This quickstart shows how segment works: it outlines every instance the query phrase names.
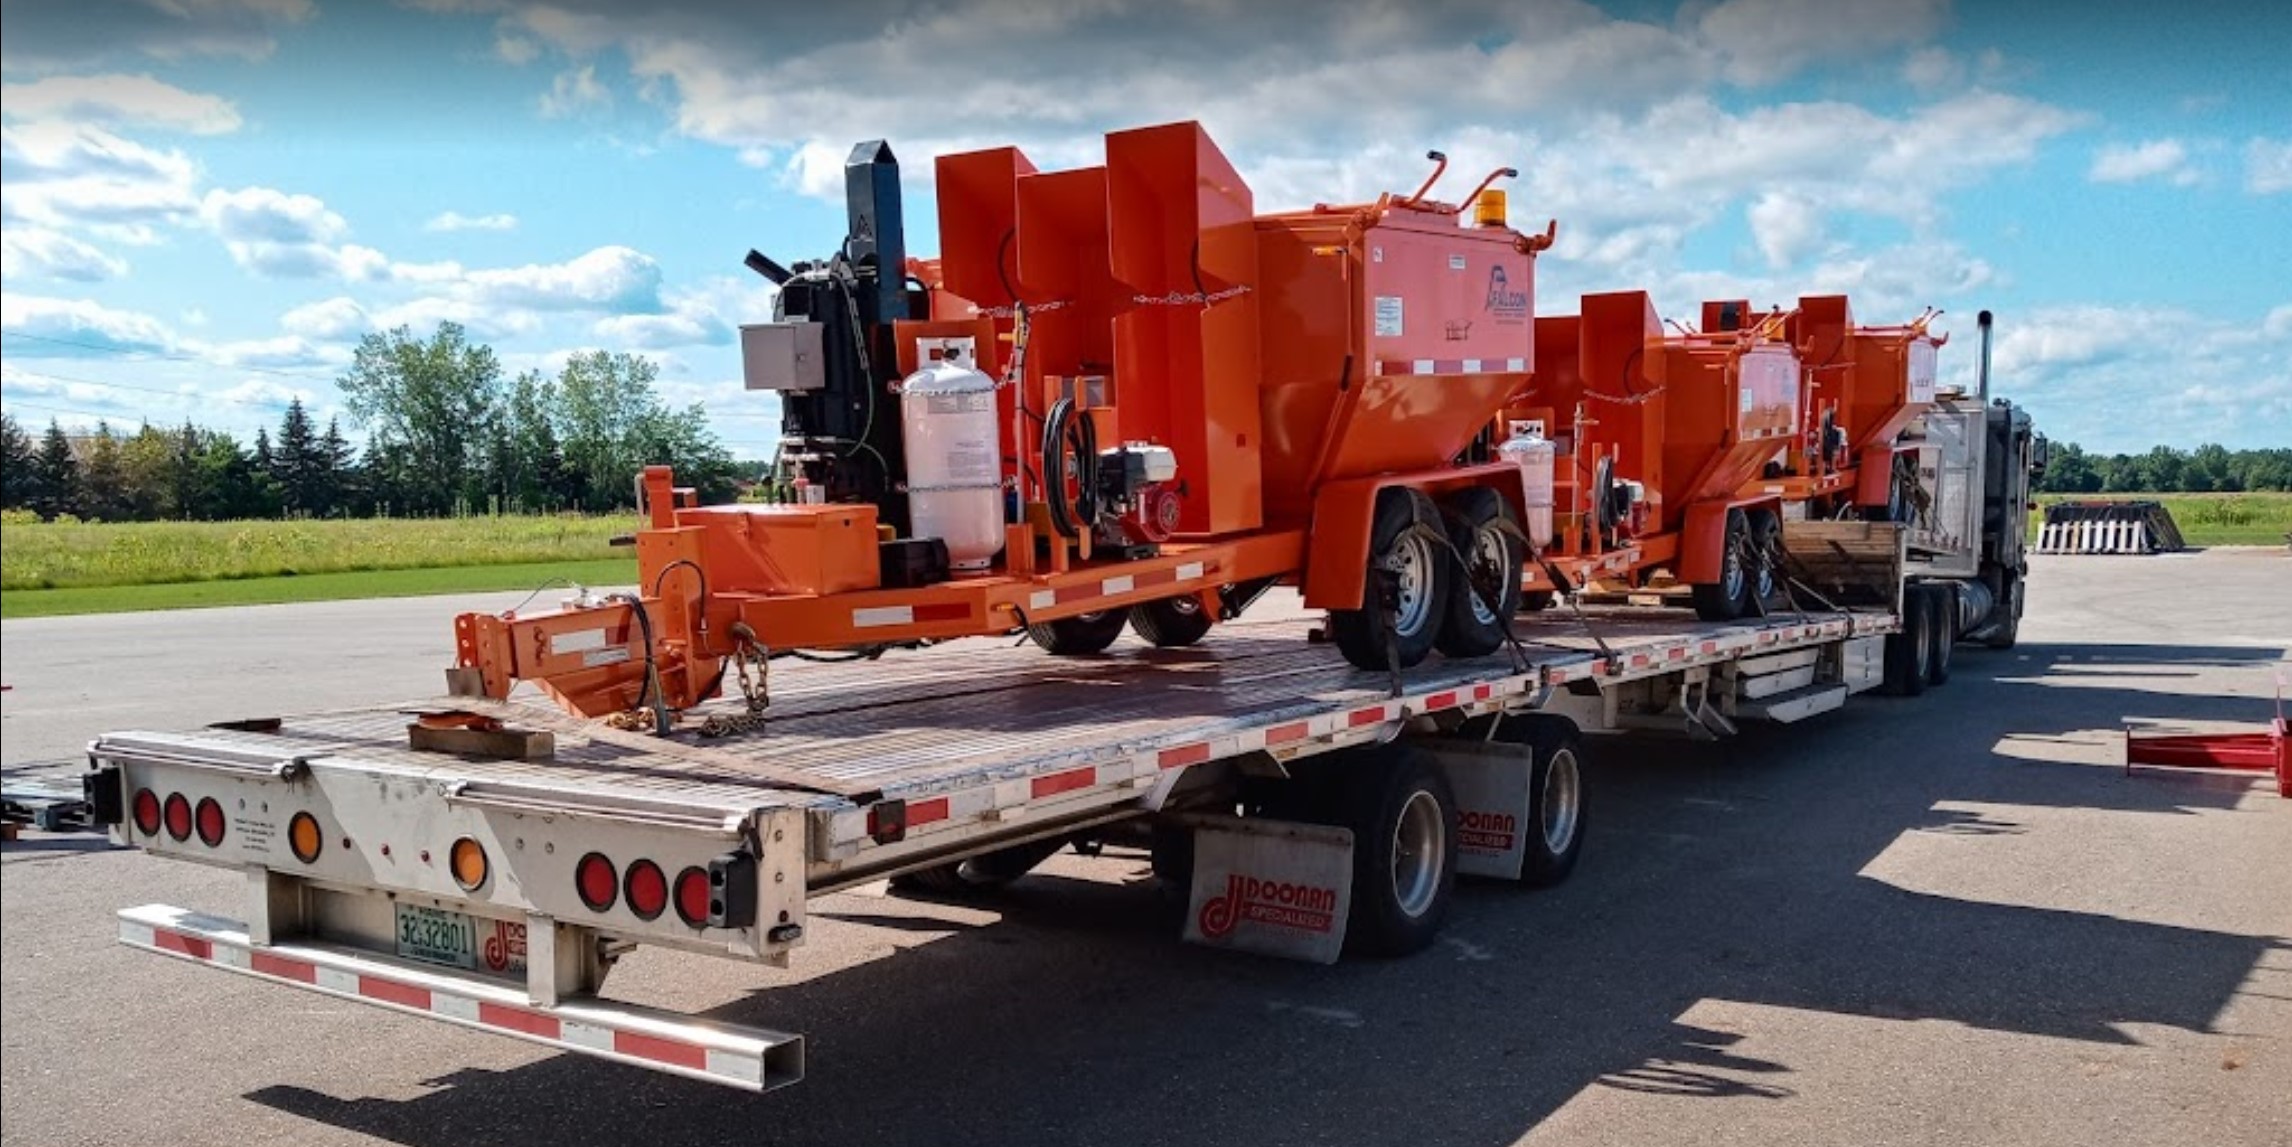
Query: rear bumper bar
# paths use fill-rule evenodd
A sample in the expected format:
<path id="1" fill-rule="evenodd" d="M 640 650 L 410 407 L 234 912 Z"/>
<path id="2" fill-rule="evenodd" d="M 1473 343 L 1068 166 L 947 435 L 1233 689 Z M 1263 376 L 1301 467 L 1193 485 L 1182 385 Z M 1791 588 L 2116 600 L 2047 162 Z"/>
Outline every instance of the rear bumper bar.
<path id="1" fill-rule="evenodd" d="M 306 944 L 254 946 L 240 922 L 161 905 L 148 905 L 119 912 L 119 941 L 127 946 L 205 964 L 268 981 L 635 1066 L 760 1093 L 801 1081 L 805 1067 L 802 1037 L 755 1028 L 705 1023 L 672 1013 L 587 998 L 550 1007 L 534 1006 L 520 989 L 489 980 L 326 945 Z"/>

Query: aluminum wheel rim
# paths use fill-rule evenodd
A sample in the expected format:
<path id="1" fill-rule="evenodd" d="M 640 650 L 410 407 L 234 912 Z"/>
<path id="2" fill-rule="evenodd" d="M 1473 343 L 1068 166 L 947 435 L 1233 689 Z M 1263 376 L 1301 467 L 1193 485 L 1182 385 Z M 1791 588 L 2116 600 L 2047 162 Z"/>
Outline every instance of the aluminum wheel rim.
<path id="1" fill-rule="evenodd" d="M 1501 586 L 1501 578 L 1508 552 L 1503 535 L 1493 529 L 1483 529 L 1477 532 L 1473 555 L 1474 563 L 1468 588 L 1471 611 L 1477 623 L 1485 626 L 1496 624 L 1497 613 L 1485 596 L 1477 587 L 1490 580 L 1485 574 L 1492 572 L 1498 574 L 1497 582 Z"/>
<path id="2" fill-rule="evenodd" d="M 1770 562 L 1766 561 L 1766 555 L 1763 550 L 1758 555 L 1760 559 L 1755 582 L 1757 596 L 1763 600 L 1773 596 L 1775 591 L 1773 570 Z"/>
<path id="3" fill-rule="evenodd" d="M 1433 601 L 1433 588 L 1436 569 L 1431 545 L 1424 538 L 1412 534 L 1400 538 L 1386 561 L 1386 569 L 1396 576 L 1396 609 L 1395 628 L 1401 634 L 1412 635 L 1422 631 L 1430 619 Z"/>
<path id="4" fill-rule="evenodd" d="M 1721 587 L 1727 599 L 1732 600 L 1740 595 L 1744 589 L 1745 573 L 1740 546 L 1730 546 L 1724 560 Z"/>
<path id="5" fill-rule="evenodd" d="M 1580 775 L 1572 752 L 1563 750 L 1553 756 L 1548 766 L 1542 794 L 1542 829 L 1547 852 L 1555 856 L 1564 855 L 1572 844 L 1579 823 L 1581 798 Z"/>
<path id="6" fill-rule="evenodd" d="M 1396 822 L 1392 852 L 1392 878 L 1396 902 L 1406 916 L 1419 917 L 1429 910 L 1438 892 L 1441 869 L 1445 859 L 1446 826 L 1439 803 L 1432 793 L 1420 789 L 1411 793 Z"/>
<path id="7" fill-rule="evenodd" d="M 1187 596 L 1169 599 L 1167 603 L 1168 607 L 1178 614 L 1191 615 L 1199 612 L 1201 607 L 1199 601 L 1195 597 Z"/>

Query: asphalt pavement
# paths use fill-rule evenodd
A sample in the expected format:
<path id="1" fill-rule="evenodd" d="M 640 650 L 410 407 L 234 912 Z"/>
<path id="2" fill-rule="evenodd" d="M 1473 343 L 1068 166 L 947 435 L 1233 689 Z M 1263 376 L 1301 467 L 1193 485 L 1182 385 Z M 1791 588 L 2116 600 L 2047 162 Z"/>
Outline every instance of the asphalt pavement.
<path id="1" fill-rule="evenodd" d="M 2039 558 L 2021 646 L 2008 653 L 1961 649 L 1952 683 L 1919 699 L 1858 698 L 1842 712 L 1720 744 L 1594 740 L 1587 853 L 1571 882 L 1546 892 L 1468 885 L 1440 945 L 1411 959 L 1307 967 L 1184 946 L 1136 856 L 1059 857 L 988 904 L 956 907 L 861 891 L 822 898 L 792 971 L 645 950 L 613 972 L 609 995 L 807 1034 L 810 1078 L 792 1089 L 754 1097 L 249 981 L 117 947 L 110 913 L 149 901 L 236 913 L 243 876 L 106 848 L 94 837 L 32 835 L 0 852 L 0 1143 L 474 1147 L 495 1144 L 1699 1144 L 2114 1144 L 2284 1147 L 2292 1138 L 2292 802 L 2241 776 L 2121 772 L 2118 735 L 2127 722 L 2260 721 L 2292 641 L 2292 561 L 2279 550 L 2218 550 L 2186 556 Z M 0 760 L 11 766 L 72 755 L 92 734 L 434 694 L 453 611 L 514 603 L 491 595 L 6 622 L 0 626 Z"/>

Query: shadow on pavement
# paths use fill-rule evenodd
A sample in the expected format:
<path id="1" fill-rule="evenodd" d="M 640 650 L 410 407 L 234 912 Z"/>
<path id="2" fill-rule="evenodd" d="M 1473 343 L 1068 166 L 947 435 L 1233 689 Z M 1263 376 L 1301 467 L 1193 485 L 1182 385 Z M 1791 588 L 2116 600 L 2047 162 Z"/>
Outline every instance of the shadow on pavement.
<path id="1" fill-rule="evenodd" d="M 486 1141 L 872 1143 L 1402 1142 L 1483 1147 L 1513 1142 L 1587 1086 L 1675 1096 L 1789 1098 L 1793 1068 L 1731 1052 L 1739 1037 L 1679 1020 L 1706 998 L 2123 1045 L 2128 1023 L 2207 1031 L 2258 960 L 2286 941 L 1918 893 L 1858 874 L 1904 832 L 1989 836 L 2023 831 L 2010 806 L 2077 807 L 2166 814 L 2232 808 L 2253 785 L 2123 776 L 2112 766 L 2027 761 L 1991 751 L 2000 740 L 2115 728 L 2127 717 L 2253 720 L 2253 699 L 2180 696 L 2121 684 L 2063 689 L 2041 683 L 2084 666 L 2246 665 L 2276 659 L 2272 650 L 2028 645 L 2009 654 L 1966 651 L 1953 685 L 1916 700 L 1867 699 L 1796 730 L 1754 729 L 1724 746 L 1594 741 L 1593 836 L 1573 881 L 1543 894 L 1478 882 L 1463 888 L 1444 943 L 1408 960 L 1310 967 L 1211 952 L 1177 943 L 1161 898 L 1109 858 L 1091 881 L 1038 874 L 996 897 L 992 925 L 932 924 L 951 934 L 821 978 L 772 987 L 711 1013 L 722 1020 L 810 1033 L 808 1081 L 762 1098 L 566 1055 L 505 1071 L 456 1071 L 410 1100 L 350 1098 L 283 1084 L 249 1096 L 274 1108 L 414 1147 L 458 1147 Z M 821 916 L 898 929 L 916 925 L 845 899 L 821 904 Z M 2007 806 L 1984 814 L 1936 808 L 1944 801 Z"/>

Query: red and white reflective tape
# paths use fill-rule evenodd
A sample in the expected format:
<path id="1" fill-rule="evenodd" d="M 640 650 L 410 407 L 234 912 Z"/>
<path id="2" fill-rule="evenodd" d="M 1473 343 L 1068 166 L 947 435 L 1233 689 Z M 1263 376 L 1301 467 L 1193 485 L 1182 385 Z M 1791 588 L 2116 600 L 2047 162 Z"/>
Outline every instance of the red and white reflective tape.
<path id="1" fill-rule="evenodd" d="M 1526 359 L 1521 357 L 1506 358 L 1430 359 L 1379 361 L 1376 372 L 1380 375 L 1445 375 L 1508 372 L 1512 373 L 1525 372 L 1528 368 Z"/>
<path id="2" fill-rule="evenodd" d="M 293 945 L 256 947 L 238 922 L 159 904 L 119 912 L 119 940 L 124 945 L 206 964 L 262 979 L 641 1067 L 758 1092 L 799 1082 L 803 1074 L 802 1037 L 754 1028 L 704 1023 L 677 1014 L 587 998 L 550 1007 L 534 1006 L 518 988 L 441 969 L 430 970 L 336 948 Z"/>

